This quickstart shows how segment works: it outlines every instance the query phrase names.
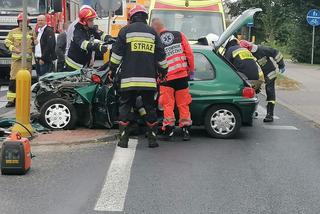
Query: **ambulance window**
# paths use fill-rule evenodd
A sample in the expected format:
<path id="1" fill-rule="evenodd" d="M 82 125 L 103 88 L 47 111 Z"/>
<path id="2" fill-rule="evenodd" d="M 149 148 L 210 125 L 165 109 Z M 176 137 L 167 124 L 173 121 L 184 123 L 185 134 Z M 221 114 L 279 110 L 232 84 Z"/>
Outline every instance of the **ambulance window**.
<path id="1" fill-rule="evenodd" d="M 208 59 L 202 54 L 200 53 L 194 53 L 195 65 L 195 75 L 194 79 L 195 81 L 208 80 L 213 80 L 215 77 L 215 69 Z"/>

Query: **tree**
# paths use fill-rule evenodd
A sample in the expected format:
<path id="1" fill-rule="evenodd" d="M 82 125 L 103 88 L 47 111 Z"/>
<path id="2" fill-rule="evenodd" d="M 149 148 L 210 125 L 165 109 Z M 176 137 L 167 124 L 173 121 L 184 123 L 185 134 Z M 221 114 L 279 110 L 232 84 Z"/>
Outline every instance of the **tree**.
<path id="1" fill-rule="evenodd" d="M 286 46 L 293 58 L 294 59 L 300 62 L 310 62 L 311 54 L 311 47 L 312 27 L 307 24 L 306 19 L 307 10 L 314 8 L 320 8 L 320 0 L 243 0 L 234 2 L 227 1 L 226 4 L 230 10 L 231 15 L 236 16 L 240 14 L 245 10 L 252 7 L 257 7 L 262 8 L 263 11 L 255 17 L 255 24 L 254 33 L 257 37 L 257 43 L 266 42 L 280 46 Z M 315 51 L 315 62 L 320 64 L 320 46 Z M 317 31 L 315 40 L 316 44 L 320 44 L 320 26 Z"/>

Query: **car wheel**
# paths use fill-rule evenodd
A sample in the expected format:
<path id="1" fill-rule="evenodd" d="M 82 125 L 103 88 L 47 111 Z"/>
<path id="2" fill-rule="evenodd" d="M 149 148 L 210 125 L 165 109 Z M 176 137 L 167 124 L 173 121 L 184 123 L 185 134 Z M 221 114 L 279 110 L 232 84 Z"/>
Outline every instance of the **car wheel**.
<path id="1" fill-rule="evenodd" d="M 77 121 L 77 113 L 75 107 L 69 102 L 63 99 L 59 98 L 55 98 L 48 101 L 41 107 L 40 112 L 40 120 L 41 124 L 50 129 L 57 130 L 65 129 L 66 130 L 74 129 Z"/>
<path id="2" fill-rule="evenodd" d="M 205 119 L 205 127 L 209 135 L 212 137 L 225 139 L 232 138 L 239 132 L 241 125 L 241 117 L 239 111 L 234 107 L 226 105 L 218 105 L 210 108 L 206 114 Z"/>

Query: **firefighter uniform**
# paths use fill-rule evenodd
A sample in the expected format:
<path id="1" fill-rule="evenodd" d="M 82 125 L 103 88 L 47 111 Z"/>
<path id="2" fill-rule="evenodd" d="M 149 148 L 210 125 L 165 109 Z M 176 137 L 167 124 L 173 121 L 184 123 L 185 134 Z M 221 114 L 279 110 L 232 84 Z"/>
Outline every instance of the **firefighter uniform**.
<path id="1" fill-rule="evenodd" d="M 272 48 L 267 47 L 263 46 L 256 46 L 255 44 L 255 46 L 252 50 L 253 55 L 256 59 L 262 70 L 264 75 L 266 87 L 267 103 L 268 101 L 267 110 L 267 116 L 264 121 L 267 122 L 271 122 L 273 119 L 274 110 L 274 106 L 276 101 L 275 86 L 275 82 L 277 75 L 277 69 L 274 64 L 271 60 L 272 58 L 277 63 L 278 67 L 280 70 L 284 70 L 285 66 L 283 58 L 283 55 L 278 51 Z"/>
<path id="2" fill-rule="evenodd" d="M 248 79 L 249 80 L 259 80 L 259 74 L 260 68 L 257 64 L 255 57 L 253 55 L 248 49 L 241 47 L 237 44 L 230 47 L 226 49 L 225 57 L 230 63 L 234 65 L 234 66 L 238 71 L 239 72 L 245 75 Z"/>
<path id="3" fill-rule="evenodd" d="M 66 71 L 73 71 L 78 70 L 86 66 L 89 66 L 92 56 L 93 51 L 104 53 L 107 51 L 107 46 L 94 42 L 94 39 L 103 40 L 107 39 L 107 35 L 103 32 L 99 32 L 95 29 L 86 29 L 84 25 L 77 23 L 74 28 L 72 40 L 67 54 L 66 61 Z"/>
<path id="4" fill-rule="evenodd" d="M 175 125 L 175 116 L 174 112 L 175 104 L 177 105 L 179 112 L 179 125 L 183 131 L 185 140 L 189 140 L 189 130 L 192 123 L 189 106 L 192 100 L 189 92 L 188 77 L 190 72 L 194 72 L 194 57 L 193 52 L 184 34 L 180 32 L 163 30 L 160 34 L 160 38 L 165 48 L 164 48 L 166 53 L 168 65 L 168 71 L 166 79 L 167 81 L 162 83 L 160 87 L 160 98 L 164 112 L 164 117 L 162 129 L 167 137 L 171 137 L 173 134 L 173 129 Z"/>
<path id="5" fill-rule="evenodd" d="M 167 70 L 166 56 L 159 37 L 153 29 L 146 24 L 147 13 L 144 7 L 137 5 L 130 10 L 129 15 L 131 18 L 131 23 L 120 30 L 117 40 L 113 45 L 111 59 L 110 68 L 113 76 L 117 75 L 120 80 L 120 101 L 119 118 L 120 122 L 119 126 L 120 132 L 120 139 L 118 146 L 126 148 L 128 146 L 129 134 L 128 130 L 129 122 L 129 114 L 136 101 L 137 96 L 141 96 L 146 112 L 145 120 L 148 126 L 148 133 L 149 147 L 157 147 L 156 139 L 157 117 L 154 96 L 157 89 L 157 84 L 156 80 L 159 72 L 165 75 Z M 121 72 L 116 74 L 116 72 L 121 63 Z"/>
<path id="6" fill-rule="evenodd" d="M 9 103 L 14 103 L 16 96 L 16 84 L 15 82 L 16 76 L 19 70 L 23 69 L 22 66 L 22 53 L 19 53 L 15 52 L 15 48 L 22 50 L 22 28 L 18 27 L 10 31 L 5 40 L 5 44 L 10 51 L 12 52 L 11 57 L 12 61 L 10 74 L 10 78 L 9 89 L 7 94 L 7 98 Z M 35 32 L 30 28 L 32 27 L 28 27 L 27 36 L 27 49 L 26 47 L 27 55 L 27 60 L 26 67 L 25 69 L 29 70 L 31 73 L 32 69 L 32 56 L 34 44 L 34 41 L 36 37 Z"/>

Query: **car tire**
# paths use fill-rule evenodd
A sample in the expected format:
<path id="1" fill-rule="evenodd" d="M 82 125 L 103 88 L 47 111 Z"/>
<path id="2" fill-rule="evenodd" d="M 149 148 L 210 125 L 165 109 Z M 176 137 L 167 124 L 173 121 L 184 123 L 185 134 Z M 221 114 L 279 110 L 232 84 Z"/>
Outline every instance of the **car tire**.
<path id="1" fill-rule="evenodd" d="M 211 137 L 223 139 L 229 139 L 235 137 L 235 136 L 239 131 L 242 123 L 241 120 L 241 116 L 239 112 L 235 107 L 228 105 L 215 105 L 210 108 L 207 112 L 205 116 L 205 126 L 206 130 Z"/>
<path id="2" fill-rule="evenodd" d="M 48 101 L 41 107 L 40 112 L 40 123 L 44 126 L 50 129 L 55 130 L 71 130 L 75 128 L 77 121 L 77 112 L 74 106 L 69 102 L 63 99 L 59 98 L 55 98 Z"/>

